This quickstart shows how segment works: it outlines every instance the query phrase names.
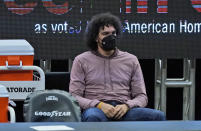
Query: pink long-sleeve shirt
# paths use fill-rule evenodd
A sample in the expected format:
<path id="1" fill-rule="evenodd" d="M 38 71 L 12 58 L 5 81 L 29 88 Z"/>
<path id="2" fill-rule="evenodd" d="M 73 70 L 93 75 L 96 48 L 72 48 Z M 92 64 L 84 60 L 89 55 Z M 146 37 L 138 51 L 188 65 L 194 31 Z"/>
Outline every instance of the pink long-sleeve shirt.
<path id="1" fill-rule="evenodd" d="M 72 95 L 78 100 L 79 104 L 82 109 L 86 109 L 92 107 L 94 107 L 101 101 L 115 100 L 126 104 L 131 108 L 136 107 L 134 106 L 145 107 L 147 104 L 148 100 L 146 92 L 144 80 L 140 65 L 137 57 L 131 54 L 116 49 L 114 54 L 112 56 L 108 57 L 101 56 L 100 54 L 91 51 L 85 52 L 77 56 L 74 61 L 71 72 L 71 77 L 69 90 Z"/>

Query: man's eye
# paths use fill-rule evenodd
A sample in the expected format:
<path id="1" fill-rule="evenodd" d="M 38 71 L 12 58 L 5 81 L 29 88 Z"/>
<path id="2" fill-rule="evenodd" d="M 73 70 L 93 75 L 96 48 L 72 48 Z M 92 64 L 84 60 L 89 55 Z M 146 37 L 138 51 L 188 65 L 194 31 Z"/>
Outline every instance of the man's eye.
<path id="1" fill-rule="evenodd" d="M 116 32 L 112 32 L 112 34 L 116 34 Z"/>
<path id="2" fill-rule="evenodd" d="M 108 35 L 110 33 L 103 33 L 103 35 Z"/>

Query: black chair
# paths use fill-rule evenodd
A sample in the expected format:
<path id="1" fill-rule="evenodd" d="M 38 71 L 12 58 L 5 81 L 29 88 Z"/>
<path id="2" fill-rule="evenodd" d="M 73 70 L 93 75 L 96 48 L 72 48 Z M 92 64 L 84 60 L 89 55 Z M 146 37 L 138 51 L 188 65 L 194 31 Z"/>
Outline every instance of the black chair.
<path id="1" fill-rule="evenodd" d="M 24 106 L 23 113 L 25 122 L 77 122 L 81 121 L 81 113 L 80 108 L 76 99 L 67 92 L 66 91 L 56 90 L 45 90 L 41 91 L 36 91 L 29 95 L 28 96 L 24 102 Z"/>
<path id="2" fill-rule="evenodd" d="M 70 72 L 48 72 L 46 73 L 45 74 L 45 89 L 56 89 L 63 90 L 68 92 L 69 90 L 70 74 Z"/>

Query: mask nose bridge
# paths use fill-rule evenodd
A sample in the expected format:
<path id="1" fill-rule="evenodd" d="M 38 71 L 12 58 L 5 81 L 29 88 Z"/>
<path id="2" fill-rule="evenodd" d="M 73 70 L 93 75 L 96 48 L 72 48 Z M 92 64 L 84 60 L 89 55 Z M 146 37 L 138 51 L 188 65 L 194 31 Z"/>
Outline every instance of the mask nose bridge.
<path id="1" fill-rule="evenodd" d="M 109 35 L 103 38 L 102 41 L 103 42 L 107 41 L 108 40 L 112 40 L 116 38 L 116 36 L 112 34 L 110 35 Z"/>
<path id="2" fill-rule="evenodd" d="M 113 32 L 110 32 L 108 35 L 108 36 L 113 35 Z"/>

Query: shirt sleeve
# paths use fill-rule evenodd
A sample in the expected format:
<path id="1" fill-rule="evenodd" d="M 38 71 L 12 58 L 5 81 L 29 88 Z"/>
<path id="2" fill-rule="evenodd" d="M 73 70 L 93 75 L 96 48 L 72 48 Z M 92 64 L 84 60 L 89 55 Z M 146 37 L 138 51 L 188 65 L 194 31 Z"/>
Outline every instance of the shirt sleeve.
<path id="1" fill-rule="evenodd" d="M 148 101 L 147 95 L 146 92 L 145 84 L 144 80 L 143 75 L 140 64 L 137 58 L 136 57 L 136 61 L 135 63 L 137 64 L 134 64 L 133 72 L 131 80 L 131 93 L 132 99 L 127 101 L 126 104 L 130 107 L 128 108 L 139 107 L 145 107 L 147 105 Z"/>
<path id="2" fill-rule="evenodd" d="M 77 99 L 79 104 L 82 109 L 86 109 L 91 107 L 95 107 L 100 101 L 96 99 L 91 100 L 89 99 L 84 98 L 83 95 L 84 97 L 84 92 L 86 87 L 85 86 L 85 74 L 83 66 L 79 59 L 76 57 L 73 63 L 73 64 L 71 72 L 71 77 L 69 87 L 69 91 L 72 95 L 73 96 Z"/>

